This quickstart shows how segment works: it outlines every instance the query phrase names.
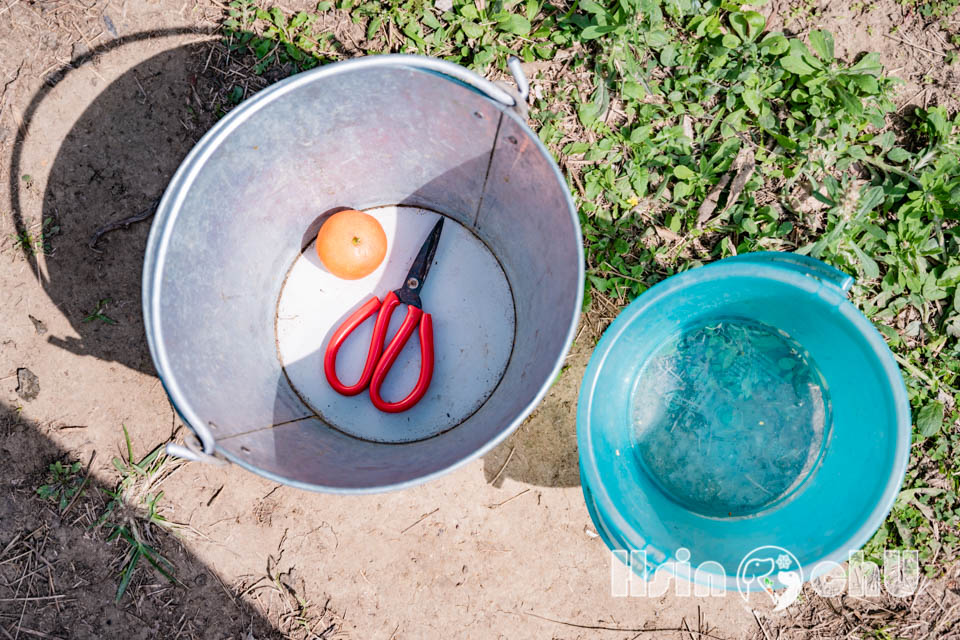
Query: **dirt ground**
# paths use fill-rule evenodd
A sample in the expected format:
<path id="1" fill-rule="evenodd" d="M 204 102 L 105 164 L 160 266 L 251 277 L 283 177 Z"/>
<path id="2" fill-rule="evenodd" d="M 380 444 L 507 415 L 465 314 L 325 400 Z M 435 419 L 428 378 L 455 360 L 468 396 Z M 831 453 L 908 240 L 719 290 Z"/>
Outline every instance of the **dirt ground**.
<path id="1" fill-rule="evenodd" d="M 119 476 L 110 459 L 124 452 L 122 424 L 128 428 L 136 458 L 184 431 L 156 377 L 144 337 L 140 306 L 140 273 L 149 223 L 136 223 L 89 244 L 92 233 L 109 222 L 150 210 L 183 157 L 216 119 L 217 100 L 236 84 L 248 95 L 267 82 L 237 75 L 210 43 L 224 13 L 216 0 L 73 1 L 0 0 L 0 455 L 0 634 L 7 638 L 307 638 L 503 638 L 762 637 L 770 602 L 745 603 L 734 593 L 722 598 L 612 598 L 609 555 L 592 529 L 579 486 L 575 429 L 578 385 L 603 318 L 587 318 L 566 370 L 536 413 L 506 442 L 487 456 L 426 486 L 383 495 L 352 497 L 311 494 L 278 485 L 236 468 L 170 462 L 162 487 L 161 513 L 178 527 L 154 529 L 150 541 L 176 568 L 177 586 L 144 565 L 135 574 L 122 600 L 114 603 L 125 548 L 95 525 Z M 835 29 L 839 54 L 879 49 L 888 67 L 906 80 L 903 103 L 957 105 L 957 71 L 940 64 L 949 34 L 890 1 L 859 16 L 841 5 L 788 20 L 791 4 L 774 2 L 764 10 L 796 32 L 819 26 Z M 85 494 L 63 512 L 35 497 L 50 461 L 80 461 L 89 480 Z M 50 254 L 27 258 L 16 238 L 24 229 L 37 239 L 46 229 Z M 884 31 L 891 21 L 904 21 L 898 36 L 914 46 L 869 34 L 868 25 Z M 34 399 L 24 399 L 24 367 L 37 376 L 40 391 Z M 94 317 L 97 308 L 117 324 Z M 683 636 L 665 630 L 687 628 Z"/>

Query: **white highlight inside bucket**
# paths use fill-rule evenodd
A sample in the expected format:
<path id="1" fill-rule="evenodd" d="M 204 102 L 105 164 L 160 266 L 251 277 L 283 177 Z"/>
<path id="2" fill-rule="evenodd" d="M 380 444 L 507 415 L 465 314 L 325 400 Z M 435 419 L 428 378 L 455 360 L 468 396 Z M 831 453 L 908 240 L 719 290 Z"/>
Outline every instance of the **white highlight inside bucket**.
<path id="1" fill-rule="evenodd" d="M 331 335 L 352 312 L 374 295 L 380 298 L 400 287 L 420 248 L 440 214 L 415 207 L 387 206 L 366 211 L 382 224 L 388 240 L 387 258 L 373 274 L 353 282 L 336 278 L 321 265 L 312 242 L 294 262 L 281 291 L 277 307 L 276 332 L 279 359 L 290 382 L 307 406 L 332 427 L 361 439 L 399 444 L 425 439 L 455 427 L 471 416 L 492 394 L 507 367 L 515 336 L 515 312 L 510 285 L 496 257 L 470 230 L 447 217 L 435 257 L 421 293 L 423 310 L 433 316 L 435 363 L 433 380 L 426 394 L 416 406 L 400 414 L 386 414 L 375 409 L 366 391 L 354 397 L 341 396 L 329 386 L 323 371 L 324 352 Z M 394 364 L 381 390 L 383 399 L 396 402 L 406 396 L 416 383 L 420 368 L 420 340 L 414 334 Z M 368 350 L 375 318 L 375 314 L 349 336 L 338 353 L 337 370 L 341 381 L 349 386 L 359 378 Z M 394 311 L 386 340 L 392 338 L 407 312 L 403 304 Z"/>

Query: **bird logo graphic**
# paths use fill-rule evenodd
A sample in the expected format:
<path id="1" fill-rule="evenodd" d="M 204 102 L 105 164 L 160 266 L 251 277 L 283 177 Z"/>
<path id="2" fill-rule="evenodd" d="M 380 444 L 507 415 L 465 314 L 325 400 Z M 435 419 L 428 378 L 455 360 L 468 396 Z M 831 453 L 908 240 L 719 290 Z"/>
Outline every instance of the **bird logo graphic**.
<path id="1" fill-rule="evenodd" d="M 797 600 L 803 583 L 802 569 L 799 561 L 791 552 L 778 546 L 766 545 L 754 549 L 745 555 L 738 568 L 737 577 L 737 588 L 743 598 L 747 601 L 750 592 L 761 591 L 767 594 L 775 606 L 774 611 L 781 611 Z"/>

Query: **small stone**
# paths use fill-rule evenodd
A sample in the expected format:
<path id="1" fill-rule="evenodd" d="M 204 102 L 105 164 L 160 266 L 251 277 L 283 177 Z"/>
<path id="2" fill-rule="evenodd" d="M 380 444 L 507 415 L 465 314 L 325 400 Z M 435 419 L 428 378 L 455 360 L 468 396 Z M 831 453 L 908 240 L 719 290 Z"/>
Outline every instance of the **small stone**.
<path id="1" fill-rule="evenodd" d="M 81 40 L 79 40 L 73 44 L 71 53 L 73 60 L 87 55 L 90 51 L 89 47 Z"/>
<path id="2" fill-rule="evenodd" d="M 33 316 L 28 314 L 28 316 L 35 328 L 35 330 L 38 335 L 42 335 L 47 332 L 47 328 L 45 323 Z"/>
<path id="3" fill-rule="evenodd" d="M 39 383 L 39 379 L 33 372 L 26 368 L 19 368 L 17 371 L 18 384 L 17 393 L 23 399 L 29 401 L 35 399 L 39 393 L 40 389 Z"/>
<path id="4" fill-rule="evenodd" d="M 453 7 L 453 0 L 436 0 L 435 5 L 436 9 L 442 12 L 450 11 Z"/>

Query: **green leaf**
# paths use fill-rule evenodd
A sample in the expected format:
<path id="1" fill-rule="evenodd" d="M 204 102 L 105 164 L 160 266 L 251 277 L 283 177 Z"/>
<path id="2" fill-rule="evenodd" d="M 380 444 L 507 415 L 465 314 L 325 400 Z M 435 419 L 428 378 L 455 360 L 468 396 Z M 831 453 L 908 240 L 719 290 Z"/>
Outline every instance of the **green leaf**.
<path id="1" fill-rule="evenodd" d="M 645 44 L 651 47 L 658 48 L 667 44 L 671 39 L 669 35 L 662 29 L 656 29 L 646 32 L 644 35 Z"/>
<path id="2" fill-rule="evenodd" d="M 135 547 L 132 550 L 123 573 L 121 575 L 121 580 L 119 584 L 115 599 L 117 603 L 119 603 L 128 586 L 133 574 L 133 572 L 140 557 L 141 553 L 140 549 Z"/>
<path id="3" fill-rule="evenodd" d="M 304 24 L 308 19 L 309 15 L 302 11 L 299 11 L 296 15 L 289 23 L 289 28 L 294 29 L 298 28 Z"/>
<path id="4" fill-rule="evenodd" d="M 526 6 L 526 16 L 528 20 L 533 21 L 536 17 L 540 10 L 541 3 L 537 0 L 528 0 Z"/>
<path id="5" fill-rule="evenodd" d="M 743 100 L 747 107 L 756 115 L 760 115 L 761 109 L 761 100 L 759 92 L 755 89 L 745 89 L 742 95 Z"/>
<path id="6" fill-rule="evenodd" d="M 815 30 L 810 32 L 809 37 L 811 45 L 820 58 L 827 62 L 832 62 L 834 59 L 834 39 L 831 32 L 824 30 Z"/>
<path id="7" fill-rule="evenodd" d="M 777 143 L 785 149 L 790 150 L 794 150 L 798 148 L 797 143 L 792 139 L 788 137 L 778 134 L 773 133 L 773 136 Z"/>
<path id="8" fill-rule="evenodd" d="M 683 165 L 676 165 L 673 170 L 673 175 L 679 179 L 684 180 L 689 180 L 696 177 L 696 174 L 689 168 Z"/>
<path id="9" fill-rule="evenodd" d="M 459 24 L 463 32 L 468 38 L 475 39 L 482 37 L 483 33 L 482 27 L 474 22 L 469 20 L 466 20 Z"/>
<path id="10" fill-rule="evenodd" d="M 856 75 L 850 76 L 860 90 L 868 94 L 872 95 L 879 92 L 879 86 L 875 76 L 864 74 L 858 74 Z"/>
<path id="11" fill-rule="evenodd" d="M 838 86 L 835 89 L 835 90 L 840 101 L 847 112 L 855 116 L 861 116 L 863 113 L 863 104 L 859 97 L 855 96 L 848 91 Z"/>
<path id="12" fill-rule="evenodd" d="M 727 33 L 722 38 L 722 45 L 729 49 L 735 49 L 741 45 L 741 40 L 737 36 Z"/>
<path id="13" fill-rule="evenodd" d="M 960 282 L 960 265 L 954 265 L 945 270 L 938 279 L 938 283 L 942 286 L 952 286 Z"/>
<path id="14" fill-rule="evenodd" d="M 780 32 L 770 32 L 761 40 L 760 45 L 762 49 L 766 49 L 770 53 L 774 55 L 779 55 L 787 51 L 789 47 L 787 39 Z"/>
<path id="15" fill-rule="evenodd" d="M 861 215 L 871 211 L 884 201 L 885 194 L 882 186 L 874 186 L 867 189 L 861 193 L 861 198 L 858 207 L 858 214 Z"/>
<path id="16" fill-rule="evenodd" d="M 376 35 L 379 30 L 382 23 L 382 18 L 379 14 L 371 19 L 369 23 L 367 28 L 366 35 L 367 40 L 372 40 Z"/>
<path id="17" fill-rule="evenodd" d="M 646 96 L 646 91 L 640 83 L 629 81 L 625 81 L 623 87 L 622 92 L 624 96 L 638 101 L 643 100 Z"/>
<path id="18" fill-rule="evenodd" d="M 606 26 L 592 25 L 585 28 L 580 35 L 581 39 L 586 40 L 592 40 L 600 37 L 615 30 L 615 26 L 606 25 Z"/>
<path id="19" fill-rule="evenodd" d="M 851 67 L 847 70 L 850 72 L 873 75 L 879 75 L 882 71 L 882 66 L 880 62 L 880 53 L 873 52 L 867 54 Z"/>
<path id="20" fill-rule="evenodd" d="M 596 122 L 599 114 L 597 105 L 591 102 L 584 102 L 579 105 L 577 111 L 578 117 L 581 123 L 584 127 L 589 128 Z"/>
<path id="21" fill-rule="evenodd" d="M 432 29 L 436 30 L 441 28 L 442 26 L 438 19 L 434 15 L 430 10 L 425 9 L 423 15 L 423 23 Z"/>
<path id="22" fill-rule="evenodd" d="M 750 28 L 751 40 L 756 39 L 763 30 L 766 25 L 766 21 L 763 15 L 755 11 L 747 11 L 743 13 Z"/>
<path id="23" fill-rule="evenodd" d="M 747 11 L 745 12 L 734 12 L 729 15 L 729 20 L 732 28 L 744 42 L 750 42 L 756 39 L 762 31 L 765 25 L 765 18 L 760 14 L 754 11 Z"/>
<path id="24" fill-rule="evenodd" d="M 887 153 L 887 157 L 891 162 L 900 163 L 904 162 L 910 158 L 912 154 L 906 150 L 900 147 L 894 147 Z"/>
<path id="25" fill-rule="evenodd" d="M 316 10 L 318 12 L 325 12 L 333 7 L 333 2 L 328 0 L 324 0 L 317 3 Z"/>
<path id="26" fill-rule="evenodd" d="M 789 55 L 781 58 L 779 62 L 782 68 L 792 73 L 803 76 L 812 74 L 815 70 L 815 68 L 806 63 L 803 59 L 798 56 Z"/>
<path id="27" fill-rule="evenodd" d="M 500 17 L 497 22 L 497 28 L 501 31 L 517 35 L 524 36 L 529 35 L 531 28 L 531 23 L 526 17 L 515 14 L 505 14 Z"/>
<path id="28" fill-rule="evenodd" d="M 285 16 L 282 10 L 278 7 L 273 7 L 270 11 L 270 19 L 272 23 L 280 29 L 284 29 L 286 27 L 287 23 Z"/>
<path id="29" fill-rule="evenodd" d="M 936 401 L 923 406 L 918 413 L 916 421 L 917 431 L 922 437 L 929 437 L 938 433 L 942 427 L 944 416 L 944 407 L 942 403 Z"/>
<path id="30" fill-rule="evenodd" d="M 749 26 L 745 16 L 739 12 L 734 12 L 729 15 L 729 21 L 734 32 L 744 41 L 748 40 Z"/>
<path id="31" fill-rule="evenodd" d="M 876 262 L 868 255 L 855 242 L 850 244 L 858 258 L 865 274 L 868 278 L 875 279 L 879 277 L 879 268 Z"/>
<path id="32" fill-rule="evenodd" d="M 948 122 L 946 116 L 946 111 L 941 107 L 933 107 L 926 112 L 926 119 L 934 128 L 934 130 L 941 141 L 946 141 L 950 136 L 951 130 L 951 126 Z"/>

